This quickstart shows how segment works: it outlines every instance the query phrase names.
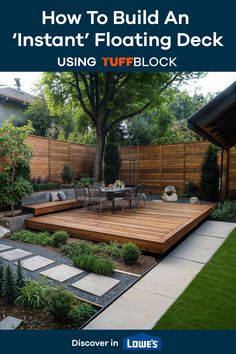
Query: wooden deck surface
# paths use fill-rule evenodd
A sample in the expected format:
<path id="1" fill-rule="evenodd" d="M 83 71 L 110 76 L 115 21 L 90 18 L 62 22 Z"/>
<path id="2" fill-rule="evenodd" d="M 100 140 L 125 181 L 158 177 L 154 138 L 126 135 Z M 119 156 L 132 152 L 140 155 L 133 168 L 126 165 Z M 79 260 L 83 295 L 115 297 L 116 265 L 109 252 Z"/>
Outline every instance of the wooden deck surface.
<path id="1" fill-rule="evenodd" d="M 59 230 L 65 230 L 72 236 L 89 240 L 107 242 L 116 240 L 121 243 L 131 241 L 137 244 L 143 250 L 158 253 L 164 253 L 180 239 L 190 231 L 209 215 L 214 207 L 214 204 L 203 204 L 199 205 L 175 203 L 163 203 L 149 202 L 146 207 L 139 208 L 135 213 L 128 208 L 124 213 L 117 211 L 114 215 L 105 211 L 100 216 L 96 212 L 83 209 L 77 209 L 36 217 L 26 220 L 26 226 L 31 229 L 52 231 Z"/>

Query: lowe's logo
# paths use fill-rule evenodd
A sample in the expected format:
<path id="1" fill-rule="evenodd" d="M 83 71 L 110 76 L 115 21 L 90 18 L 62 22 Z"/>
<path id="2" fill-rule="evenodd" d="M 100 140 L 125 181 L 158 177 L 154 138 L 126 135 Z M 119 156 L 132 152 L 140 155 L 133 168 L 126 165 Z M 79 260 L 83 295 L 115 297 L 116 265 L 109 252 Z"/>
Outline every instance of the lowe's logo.
<path id="1" fill-rule="evenodd" d="M 154 336 L 148 335 L 144 333 L 143 333 L 138 334 L 133 336 L 129 336 L 123 339 L 123 349 L 126 350 L 161 350 L 161 338 Z"/>

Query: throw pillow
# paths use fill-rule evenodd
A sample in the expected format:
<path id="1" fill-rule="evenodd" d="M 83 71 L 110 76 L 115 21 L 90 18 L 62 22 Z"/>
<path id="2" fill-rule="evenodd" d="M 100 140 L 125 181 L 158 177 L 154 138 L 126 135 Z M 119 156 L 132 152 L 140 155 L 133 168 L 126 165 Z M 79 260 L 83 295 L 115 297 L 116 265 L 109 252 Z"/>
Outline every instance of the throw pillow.
<path id="1" fill-rule="evenodd" d="M 63 191 L 59 191 L 58 194 L 59 200 L 61 201 L 65 201 L 67 199 L 65 193 Z"/>
<path id="2" fill-rule="evenodd" d="M 60 200 L 58 196 L 58 192 L 52 192 L 50 193 L 51 199 L 52 202 L 59 201 Z"/>

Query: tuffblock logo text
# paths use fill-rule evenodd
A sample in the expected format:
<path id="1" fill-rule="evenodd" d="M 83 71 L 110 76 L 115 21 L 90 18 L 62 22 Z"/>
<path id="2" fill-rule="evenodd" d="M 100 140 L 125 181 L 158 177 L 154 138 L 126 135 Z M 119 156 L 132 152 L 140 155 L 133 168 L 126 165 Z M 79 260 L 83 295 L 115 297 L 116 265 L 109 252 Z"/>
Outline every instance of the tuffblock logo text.
<path id="1" fill-rule="evenodd" d="M 162 348 L 162 343 L 161 338 L 160 338 L 156 336 L 148 335 L 144 333 L 140 333 L 132 336 L 128 336 L 123 339 L 123 349 L 126 350 L 161 350 Z"/>

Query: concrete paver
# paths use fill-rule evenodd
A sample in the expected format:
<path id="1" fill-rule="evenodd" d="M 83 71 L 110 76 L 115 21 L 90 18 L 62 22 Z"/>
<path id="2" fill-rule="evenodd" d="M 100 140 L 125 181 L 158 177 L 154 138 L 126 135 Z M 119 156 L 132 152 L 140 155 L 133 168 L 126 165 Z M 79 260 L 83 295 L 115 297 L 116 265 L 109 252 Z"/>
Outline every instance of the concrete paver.
<path id="1" fill-rule="evenodd" d="M 83 272 L 83 271 L 77 268 L 72 267 L 64 264 L 62 264 L 55 267 L 53 267 L 47 270 L 40 273 L 40 274 L 60 282 L 63 282 Z"/>
<path id="2" fill-rule="evenodd" d="M 51 264 L 55 262 L 55 261 L 52 260 L 41 256 L 35 256 L 33 257 L 32 257 L 22 261 L 21 262 L 22 267 L 31 271 L 34 271 L 44 267 Z"/>
<path id="3" fill-rule="evenodd" d="M 98 296 L 102 296 L 103 295 L 108 291 L 119 283 L 119 280 L 118 280 L 108 277 L 90 273 L 90 274 L 72 284 L 72 286 L 82 290 L 93 294 Z"/>
<path id="4" fill-rule="evenodd" d="M 5 260 L 12 261 L 25 257 L 31 254 L 31 252 L 29 252 L 19 249 L 14 249 L 12 250 L 11 250 L 3 252 L 0 253 L 0 257 L 4 258 Z"/>

